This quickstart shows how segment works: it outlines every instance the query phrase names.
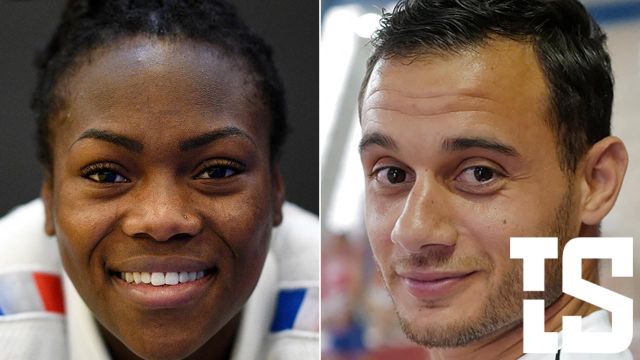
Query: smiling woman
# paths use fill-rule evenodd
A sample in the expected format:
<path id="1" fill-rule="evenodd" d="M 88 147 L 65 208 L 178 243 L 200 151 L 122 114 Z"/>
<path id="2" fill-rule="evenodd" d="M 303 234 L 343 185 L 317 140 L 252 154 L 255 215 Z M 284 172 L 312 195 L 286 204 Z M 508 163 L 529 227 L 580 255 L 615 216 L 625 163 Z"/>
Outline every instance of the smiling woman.
<path id="1" fill-rule="evenodd" d="M 69 1 L 63 19 L 39 64 L 39 77 L 33 103 L 38 117 L 39 155 L 45 170 L 41 199 L 16 210 L 0 222 L 1 232 L 15 235 L 4 244 L 9 251 L 0 260 L 0 343 L 8 344 L 9 358 L 197 359 L 310 358 L 318 357 L 318 324 L 317 225 L 314 217 L 284 201 L 284 186 L 277 162 L 286 131 L 282 86 L 271 59 L 270 49 L 239 20 L 230 5 L 222 1 Z M 57 240 L 59 260 L 50 238 L 32 228 L 33 223 L 45 207 L 41 228 Z M 62 264 L 63 286 L 55 279 Z M 272 227 L 282 225 L 273 235 Z"/>

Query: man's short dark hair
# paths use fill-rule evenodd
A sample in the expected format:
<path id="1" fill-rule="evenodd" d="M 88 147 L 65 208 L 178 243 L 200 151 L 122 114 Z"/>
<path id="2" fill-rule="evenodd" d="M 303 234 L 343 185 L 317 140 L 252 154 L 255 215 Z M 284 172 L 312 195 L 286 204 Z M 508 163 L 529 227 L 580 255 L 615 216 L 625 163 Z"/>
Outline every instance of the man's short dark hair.
<path id="1" fill-rule="evenodd" d="M 610 61 L 606 48 L 606 36 L 578 0 L 400 0 L 390 14 L 383 11 L 381 27 L 374 35 L 372 42 L 375 50 L 367 62 L 367 68 L 358 99 L 361 111 L 364 94 L 373 69 L 378 61 L 395 57 L 414 58 L 422 56 L 451 54 L 487 44 L 488 40 L 504 38 L 532 45 L 544 74 L 549 94 L 549 124 L 557 137 L 560 166 L 566 171 L 573 173 L 583 156 L 593 144 L 610 134 L 610 121 L 613 97 L 613 80 Z"/>
<path id="2" fill-rule="evenodd" d="M 47 170 L 52 171 L 51 135 L 49 122 L 59 109 L 62 100 L 56 92 L 56 87 L 62 78 L 78 63 L 78 59 L 95 49 L 123 38 L 145 35 L 178 40 L 184 39 L 207 43 L 222 49 L 227 55 L 245 60 L 256 81 L 256 87 L 262 96 L 265 107 L 270 113 L 270 154 L 272 161 L 278 157 L 288 131 L 283 85 L 273 62 L 271 48 L 242 22 L 232 5 L 225 0 L 68 0 L 60 23 L 47 47 L 35 60 L 38 71 L 37 83 L 32 100 L 32 106 L 37 118 L 39 158 Z"/>

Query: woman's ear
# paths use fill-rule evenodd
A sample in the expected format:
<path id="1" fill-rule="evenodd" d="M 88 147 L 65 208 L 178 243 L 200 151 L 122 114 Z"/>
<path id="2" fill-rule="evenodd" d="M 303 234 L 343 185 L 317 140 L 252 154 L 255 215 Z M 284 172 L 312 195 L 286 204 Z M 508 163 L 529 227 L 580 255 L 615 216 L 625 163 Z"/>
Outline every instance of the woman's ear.
<path id="1" fill-rule="evenodd" d="M 283 219 L 282 207 L 285 199 L 285 187 L 283 178 L 280 171 L 279 164 L 275 163 L 272 166 L 272 181 L 273 207 L 274 205 L 273 212 L 274 215 L 273 220 L 273 226 L 277 226 L 281 224 Z"/>
<path id="2" fill-rule="evenodd" d="M 584 176 L 582 184 L 581 209 L 581 222 L 587 225 L 597 225 L 609 212 L 615 203 L 620 190 L 627 167 L 628 161 L 628 154 L 622 141 L 618 137 L 608 136 L 592 146 L 585 157 L 583 164 Z"/>
<path id="3" fill-rule="evenodd" d="M 45 213 L 45 222 L 44 229 L 47 235 L 51 236 L 55 235 L 55 229 L 53 215 L 52 202 L 53 180 L 51 175 L 49 171 L 45 171 L 45 174 L 42 182 L 40 195 L 42 199 L 44 205 Z"/>

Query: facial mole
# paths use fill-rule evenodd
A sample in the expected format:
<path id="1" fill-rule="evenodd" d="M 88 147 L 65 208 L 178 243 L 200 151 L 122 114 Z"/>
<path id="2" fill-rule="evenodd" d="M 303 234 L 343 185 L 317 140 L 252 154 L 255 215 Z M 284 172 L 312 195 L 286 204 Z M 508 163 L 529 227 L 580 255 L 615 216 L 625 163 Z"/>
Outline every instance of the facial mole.
<path id="1" fill-rule="evenodd" d="M 507 225 L 505 224 L 507 224 L 507 220 L 505 219 L 503 219 L 503 224 Z"/>

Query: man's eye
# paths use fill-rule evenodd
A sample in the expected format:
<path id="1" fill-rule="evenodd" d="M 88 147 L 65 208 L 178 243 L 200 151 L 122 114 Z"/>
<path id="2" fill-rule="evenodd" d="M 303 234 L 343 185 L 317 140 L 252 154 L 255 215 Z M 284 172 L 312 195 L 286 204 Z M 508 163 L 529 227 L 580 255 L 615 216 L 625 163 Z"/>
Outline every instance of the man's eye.
<path id="1" fill-rule="evenodd" d="M 476 185 L 483 185 L 488 184 L 498 179 L 501 176 L 493 169 L 488 167 L 482 166 L 475 166 L 464 169 L 463 172 L 455 179 L 457 180 L 473 186 Z"/>
<path id="2" fill-rule="evenodd" d="M 240 173 L 240 169 L 235 168 L 230 166 L 222 165 L 216 165 L 207 168 L 199 174 L 196 178 L 199 179 L 220 179 L 230 177 L 236 175 Z"/>
<path id="3" fill-rule="evenodd" d="M 129 182 L 126 178 L 117 172 L 112 170 L 106 169 L 99 169 L 88 172 L 83 176 L 88 179 L 100 183 L 120 183 Z"/>
<path id="4" fill-rule="evenodd" d="M 406 171 L 396 167 L 387 167 L 378 170 L 374 175 L 377 181 L 379 181 L 383 183 L 398 184 L 405 182 L 407 179 L 407 175 Z"/>

